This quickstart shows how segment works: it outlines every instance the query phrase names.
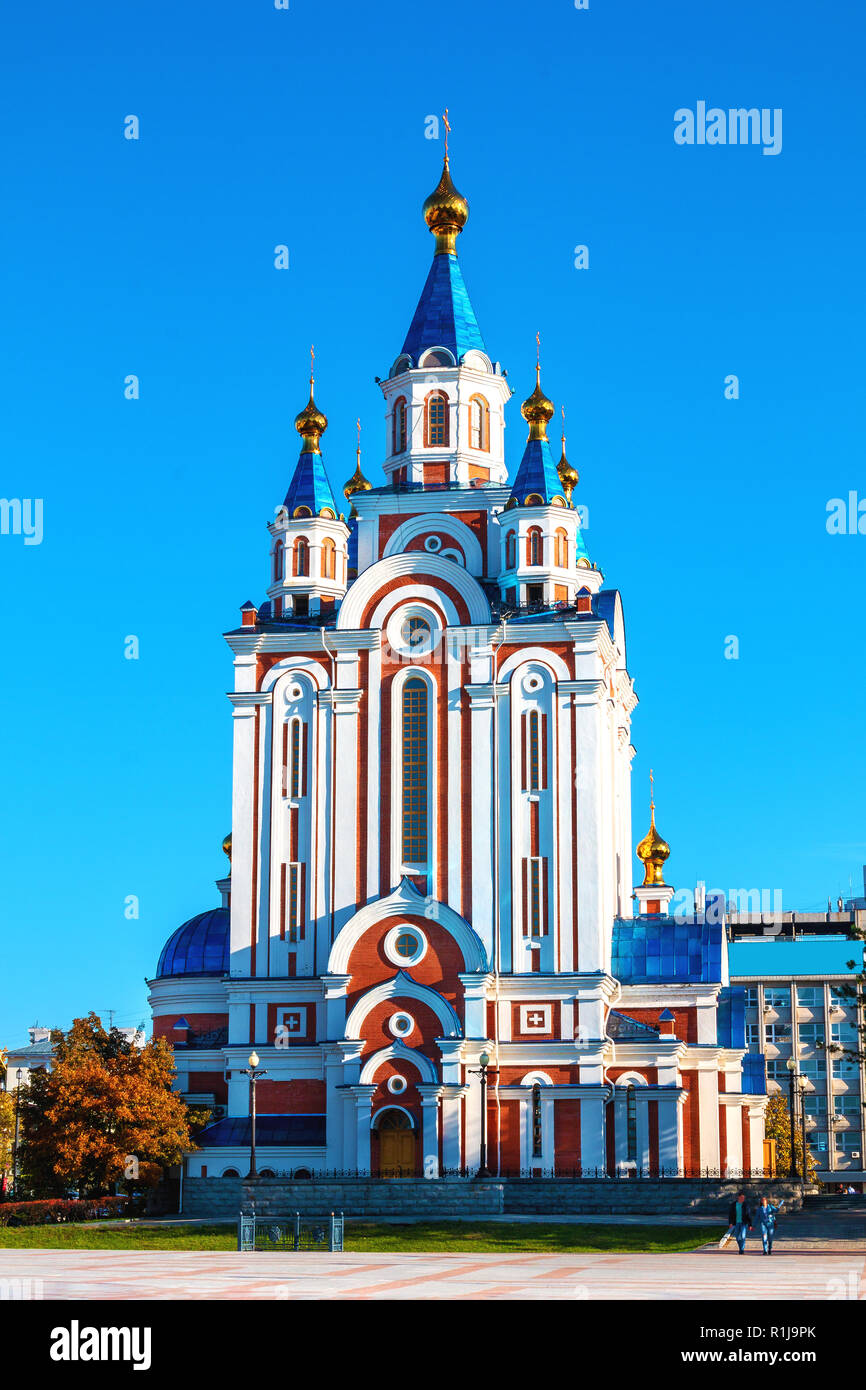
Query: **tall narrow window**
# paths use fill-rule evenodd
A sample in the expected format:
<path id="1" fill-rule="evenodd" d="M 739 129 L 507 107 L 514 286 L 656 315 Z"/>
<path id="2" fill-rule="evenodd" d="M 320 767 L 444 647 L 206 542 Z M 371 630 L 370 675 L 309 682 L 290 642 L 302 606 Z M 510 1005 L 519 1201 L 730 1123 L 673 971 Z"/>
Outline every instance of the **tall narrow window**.
<path id="1" fill-rule="evenodd" d="M 298 941 L 302 919 L 302 912 L 300 899 L 303 867 L 300 863 L 290 863 L 288 867 L 288 899 L 287 932 L 288 941 L 294 943 Z"/>
<path id="2" fill-rule="evenodd" d="M 309 546 L 307 540 L 303 537 L 299 537 L 295 543 L 294 554 L 294 576 L 305 577 L 309 575 Z"/>
<path id="3" fill-rule="evenodd" d="M 507 569 L 513 569 L 516 565 L 516 542 L 515 533 L 512 531 L 507 534 L 505 544 L 505 564 Z"/>
<path id="4" fill-rule="evenodd" d="M 321 558 L 322 570 L 322 577 L 326 579 L 335 579 L 336 575 L 336 547 L 333 540 L 326 537 L 322 544 Z"/>
<path id="5" fill-rule="evenodd" d="M 638 1151 L 637 1140 L 637 1113 L 636 1090 L 635 1085 L 628 1085 L 626 1097 L 627 1119 L 627 1153 L 628 1161 L 636 1164 Z"/>
<path id="6" fill-rule="evenodd" d="M 443 392 L 433 392 L 427 399 L 425 405 L 425 445 L 429 447 L 448 446 L 449 442 L 448 415 L 448 400 Z"/>
<path id="7" fill-rule="evenodd" d="M 298 799 L 302 794 L 303 771 L 302 766 L 303 749 L 302 742 L 302 724 L 299 718 L 295 717 L 290 721 L 289 732 L 288 768 L 287 770 L 288 794 L 291 799 Z"/>
<path id="8" fill-rule="evenodd" d="M 471 397 L 469 408 L 470 424 L 470 446 L 475 449 L 489 451 L 489 408 L 486 400 L 482 396 Z"/>
<path id="9" fill-rule="evenodd" d="M 523 932 L 524 936 L 538 937 L 547 935 L 545 896 L 546 859 L 539 857 L 531 857 L 523 860 L 523 881 L 524 895 Z"/>
<path id="10" fill-rule="evenodd" d="M 554 547 L 555 555 L 554 562 L 556 566 L 563 569 L 568 567 L 568 543 L 567 534 L 564 529 L 558 529 L 555 534 L 554 543 Z"/>
<path id="11" fill-rule="evenodd" d="M 540 756 L 540 718 L 538 710 L 531 710 L 528 714 L 527 722 L 528 742 L 528 786 L 530 790 L 537 790 L 540 786 L 541 761 Z"/>
<path id="12" fill-rule="evenodd" d="M 541 1113 L 541 1087 L 537 1083 L 532 1086 L 531 1097 L 532 1119 L 532 1157 L 537 1158 L 542 1156 L 543 1150 Z"/>
<path id="13" fill-rule="evenodd" d="M 428 690 L 426 682 L 418 677 L 405 681 L 402 692 L 402 859 L 405 864 L 426 865 L 428 855 Z"/>
<path id="14" fill-rule="evenodd" d="M 282 540 L 277 540 L 274 548 L 273 557 L 273 578 L 275 582 L 281 580 L 283 576 L 284 546 Z"/>
<path id="15" fill-rule="evenodd" d="M 526 544 L 527 550 L 527 565 L 540 565 L 542 562 L 542 538 L 541 531 L 537 528 L 533 527 L 528 531 Z"/>
<path id="16" fill-rule="evenodd" d="M 399 397 L 395 404 L 393 418 L 393 454 L 399 454 L 405 452 L 407 445 L 407 404 L 405 398 Z"/>

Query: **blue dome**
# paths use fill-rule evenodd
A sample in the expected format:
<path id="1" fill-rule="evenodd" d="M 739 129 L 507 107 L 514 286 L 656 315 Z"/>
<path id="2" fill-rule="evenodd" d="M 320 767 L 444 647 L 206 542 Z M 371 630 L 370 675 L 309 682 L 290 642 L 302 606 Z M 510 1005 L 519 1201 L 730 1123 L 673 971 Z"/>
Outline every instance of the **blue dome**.
<path id="1" fill-rule="evenodd" d="M 171 936 L 161 952 L 156 973 L 157 978 L 188 975 L 223 975 L 229 971 L 229 947 L 230 913 L 228 908 L 220 907 L 198 914 L 180 926 Z"/>

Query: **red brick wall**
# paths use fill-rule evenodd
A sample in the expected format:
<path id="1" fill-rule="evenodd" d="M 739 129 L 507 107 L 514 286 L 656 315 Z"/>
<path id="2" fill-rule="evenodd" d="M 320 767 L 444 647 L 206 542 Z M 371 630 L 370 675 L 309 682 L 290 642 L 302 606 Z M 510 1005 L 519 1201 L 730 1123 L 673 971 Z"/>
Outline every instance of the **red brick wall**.
<path id="1" fill-rule="evenodd" d="M 186 1018 L 195 1034 L 228 1026 L 228 1013 L 183 1013 L 179 1012 L 155 1017 L 153 1021 L 153 1038 L 165 1037 L 170 1042 L 186 1041 L 186 1030 L 174 1030 L 173 1024 L 181 1018 Z"/>
<path id="2" fill-rule="evenodd" d="M 681 1072 L 681 1087 L 689 1093 L 683 1108 L 682 1122 L 683 1126 L 683 1159 L 686 1170 L 700 1166 L 700 1135 L 698 1105 L 698 1074 L 694 1072 Z"/>
<path id="3" fill-rule="evenodd" d="M 277 1010 L 297 1006 L 305 1010 L 306 1027 L 303 1032 L 287 1033 L 288 1037 L 301 1039 L 308 1042 L 314 1042 L 316 1036 L 315 1021 L 316 1007 L 314 1001 L 301 1001 L 285 1000 L 277 1003 L 269 1003 L 267 1009 L 267 1038 L 269 1044 L 273 1044 L 276 1036 L 277 1020 Z"/>
<path id="4" fill-rule="evenodd" d="M 648 1105 L 649 1156 L 650 1172 L 658 1170 L 659 1165 L 659 1123 L 658 1102 L 652 1100 Z"/>
<path id="5" fill-rule="evenodd" d="M 545 1065 L 537 1067 L 526 1064 L 519 1067 L 509 1066 L 504 1066 L 500 1069 L 499 1078 L 501 1085 L 507 1085 L 520 1084 L 525 1076 L 535 1071 L 541 1071 L 555 1084 L 577 1084 L 579 1077 L 579 1066 L 553 1066 Z"/>
<path id="6" fill-rule="evenodd" d="M 522 1007 L 531 1006 L 528 1001 L 523 1000 L 512 1003 L 512 1034 L 514 1038 L 526 1039 L 534 1037 L 546 1039 L 559 1038 L 561 1026 L 560 1013 L 560 1001 L 533 1001 L 551 1008 L 551 1029 L 546 1031 L 527 1030 L 521 1031 L 520 1022 Z"/>
<path id="7" fill-rule="evenodd" d="M 188 1078 L 188 1092 L 199 1094 L 213 1094 L 217 1104 L 227 1104 L 228 1096 L 228 1089 L 223 1070 L 217 1071 L 190 1071 Z"/>
<path id="8" fill-rule="evenodd" d="M 697 1011 L 693 1008 L 673 1008 L 668 1011 L 674 1013 L 675 1025 L 675 1034 L 677 1039 L 692 1044 L 697 1044 Z M 659 1016 L 663 1009 L 638 1009 L 625 1005 L 618 1011 L 631 1018 L 655 1028 L 659 1027 Z"/>
<path id="9" fill-rule="evenodd" d="M 401 1039 L 407 1047 L 415 1049 L 434 1060 L 438 1060 L 439 1052 L 434 1040 L 443 1035 L 442 1025 L 434 1012 L 426 1005 L 414 999 L 395 996 L 376 1005 L 369 1013 L 363 1024 L 364 1052 L 365 1057 L 394 1043 L 398 1040 L 388 1027 L 388 1021 L 395 1012 L 407 1012 L 417 1024 L 412 1033 Z"/>
<path id="10" fill-rule="evenodd" d="M 323 1114 L 326 1109 L 326 1087 L 324 1081 L 305 1079 L 296 1079 L 285 1081 L 262 1080 L 258 1082 L 256 1089 L 257 1111 L 262 1114 Z"/>
<path id="11" fill-rule="evenodd" d="M 372 986 L 394 978 L 398 969 L 386 956 L 383 945 L 385 937 L 393 926 L 416 923 L 423 931 L 428 941 L 428 949 L 423 959 L 411 967 L 412 978 L 417 982 L 432 987 L 456 1007 L 462 1000 L 462 988 L 457 976 L 466 969 L 462 954 L 453 937 L 436 922 L 422 917 L 405 914 L 386 919 L 368 930 L 351 952 L 346 973 L 352 976 L 348 1004 L 350 1010 L 360 996 Z"/>
<path id="12" fill-rule="evenodd" d="M 742 1141 L 743 1157 L 743 1167 L 745 1172 L 749 1172 L 752 1160 L 751 1151 L 750 1126 L 748 1116 L 748 1110 L 745 1106 L 741 1108 Z"/>
<path id="13" fill-rule="evenodd" d="M 501 1101 L 499 1120 L 499 1161 L 502 1169 L 519 1172 L 521 1164 L 520 1143 L 520 1102 L 516 1100 Z M 488 1142 L 492 1163 L 488 1159 L 488 1166 L 496 1170 L 497 1108 L 494 1102 L 488 1106 Z"/>
<path id="14" fill-rule="evenodd" d="M 557 1172 L 571 1170 L 580 1166 L 580 1113 L 578 1100 L 559 1100 L 554 1103 L 554 1132 L 555 1168 Z"/>

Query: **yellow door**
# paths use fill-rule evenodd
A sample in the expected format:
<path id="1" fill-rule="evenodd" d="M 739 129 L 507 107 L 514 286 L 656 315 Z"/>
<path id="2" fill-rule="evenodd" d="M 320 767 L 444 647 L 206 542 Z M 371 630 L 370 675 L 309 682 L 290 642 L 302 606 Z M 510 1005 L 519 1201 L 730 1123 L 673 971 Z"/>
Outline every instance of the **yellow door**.
<path id="1" fill-rule="evenodd" d="M 379 1169 L 382 1177 L 393 1178 L 415 1176 L 415 1136 L 407 1116 L 400 1110 L 388 1110 L 382 1117 L 379 1127 Z"/>

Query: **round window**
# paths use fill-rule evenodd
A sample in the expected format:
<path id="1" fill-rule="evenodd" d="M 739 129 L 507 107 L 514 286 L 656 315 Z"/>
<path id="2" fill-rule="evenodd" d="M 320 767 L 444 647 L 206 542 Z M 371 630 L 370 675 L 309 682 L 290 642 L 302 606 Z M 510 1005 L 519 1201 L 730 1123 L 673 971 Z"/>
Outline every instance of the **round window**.
<path id="1" fill-rule="evenodd" d="M 393 1075 L 388 1079 L 387 1088 L 392 1094 L 398 1095 L 405 1092 L 408 1084 L 405 1078 L 399 1075 Z"/>
<path id="2" fill-rule="evenodd" d="M 441 549 L 442 543 L 441 539 L 435 535 L 427 536 L 424 542 L 425 549 L 429 552 L 433 553 L 437 552 Z"/>
<path id="3" fill-rule="evenodd" d="M 400 1038 L 404 1038 L 410 1035 L 413 1031 L 415 1026 L 413 1018 L 405 1012 L 399 1012 L 392 1015 L 388 1022 L 389 1029 L 394 1036 Z"/>
<path id="4" fill-rule="evenodd" d="M 429 650 L 432 640 L 432 632 L 429 622 L 422 616 L 407 616 L 401 625 L 400 633 L 403 643 L 410 648 L 416 648 L 423 651 Z"/>
<path id="5" fill-rule="evenodd" d="M 384 946 L 385 952 L 391 962 L 402 967 L 410 966 L 420 961 L 426 953 L 427 941 L 420 929 L 413 926 L 398 926 L 390 930 L 385 939 Z"/>

